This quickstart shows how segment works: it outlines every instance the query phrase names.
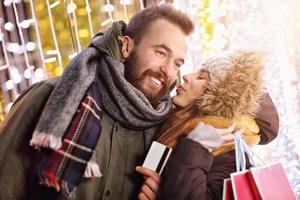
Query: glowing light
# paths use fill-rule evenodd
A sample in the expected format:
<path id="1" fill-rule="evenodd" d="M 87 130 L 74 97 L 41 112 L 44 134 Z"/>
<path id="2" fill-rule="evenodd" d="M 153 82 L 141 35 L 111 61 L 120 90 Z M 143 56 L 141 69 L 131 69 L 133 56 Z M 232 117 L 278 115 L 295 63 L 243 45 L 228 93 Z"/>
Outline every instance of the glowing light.
<path id="1" fill-rule="evenodd" d="M 86 11 L 89 13 L 91 13 L 91 9 L 87 4 L 86 9 Z"/>
<path id="2" fill-rule="evenodd" d="M 35 22 L 35 20 L 33 19 L 26 19 L 28 20 L 24 20 L 19 24 L 20 26 L 21 27 L 25 29 L 31 27 L 29 26 Z"/>
<path id="3" fill-rule="evenodd" d="M 57 58 L 56 60 L 56 57 L 53 57 L 45 59 L 45 61 L 43 62 L 47 63 L 56 62 Z"/>
<path id="4" fill-rule="evenodd" d="M 45 53 L 48 55 L 56 55 L 57 54 L 57 50 L 49 50 Z"/>
<path id="5" fill-rule="evenodd" d="M 88 29 L 80 29 L 79 32 L 79 37 L 84 38 L 89 36 L 89 32 Z"/>
<path id="6" fill-rule="evenodd" d="M 111 22 L 111 19 L 110 18 L 106 20 L 101 23 L 101 26 L 105 26 Z"/>
<path id="7" fill-rule="evenodd" d="M 74 3 L 70 3 L 67 8 L 67 13 L 69 14 L 75 11 L 77 7 L 78 6 Z"/>
<path id="8" fill-rule="evenodd" d="M 51 6 L 49 6 L 51 9 L 59 5 L 60 3 L 60 1 L 56 1 L 53 3 L 49 5 Z"/>
<path id="9" fill-rule="evenodd" d="M 60 76 L 62 73 L 63 72 L 61 68 L 57 67 L 57 69 L 56 67 L 54 72 L 56 76 Z"/>
<path id="10" fill-rule="evenodd" d="M 20 75 L 19 74 L 17 75 L 12 77 L 12 79 L 15 84 L 19 84 L 20 83 L 22 79 Z"/>
<path id="11" fill-rule="evenodd" d="M 198 16 L 201 17 L 205 17 L 205 13 L 203 12 L 199 12 Z"/>
<path id="12" fill-rule="evenodd" d="M 223 37 L 220 36 L 220 37 L 215 38 L 211 43 L 211 48 L 215 49 L 216 50 L 223 49 L 227 43 L 227 40 Z"/>
<path id="13" fill-rule="evenodd" d="M 44 78 L 44 70 L 40 68 L 37 68 L 34 73 L 34 76 L 36 80 L 43 80 Z"/>
<path id="14" fill-rule="evenodd" d="M 113 12 L 114 10 L 114 6 L 110 4 L 106 4 L 102 7 L 101 11 L 104 12 Z"/>
<path id="15" fill-rule="evenodd" d="M 83 9 L 85 8 L 82 8 L 78 9 L 78 15 L 83 16 L 87 14 L 87 10 Z"/>
<path id="16" fill-rule="evenodd" d="M 16 76 L 19 75 L 19 70 L 14 66 L 12 66 L 10 70 L 10 72 L 12 76 Z"/>
<path id="17" fill-rule="evenodd" d="M 215 27 L 215 32 L 218 33 L 222 33 L 226 30 L 226 26 L 222 23 L 217 23 Z"/>
<path id="18" fill-rule="evenodd" d="M 64 23 L 60 22 L 56 22 L 58 23 L 55 23 L 55 26 L 56 30 L 61 31 L 62 31 L 66 28 L 65 27 Z"/>
<path id="19" fill-rule="evenodd" d="M 142 0 L 138 1 L 140 2 L 140 9 L 143 10 L 145 6 L 144 5 L 144 1 Z"/>
<path id="20" fill-rule="evenodd" d="M 7 51 L 17 54 L 22 54 L 24 52 L 23 49 L 19 44 L 15 43 L 8 43 L 6 44 L 7 50 Z"/>
<path id="21" fill-rule="evenodd" d="M 13 102 L 11 102 L 7 104 L 6 107 L 6 112 L 9 112 L 13 104 Z"/>
<path id="22" fill-rule="evenodd" d="M 11 6 L 12 0 L 4 0 L 4 5 L 7 7 Z"/>
<path id="23" fill-rule="evenodd" d="M 77 54 L 77 53 L 73 54 L 72 54 L 68 56 L 69 59 L 73 59 Z"/>
<path id="24" fill-rule="evenodd" d="M 0 71 L 4 70 L 8 68 L 8 65 L 1 65 L 0 67 Z"/>
<path id="25" fill-rule="evenodd" d="M 24 78 L 29 79 L 32 77 L 32 70 L 30 69 L 26 69 L 24 72 Z"/>
<path id="26" fill-rule="evenodd" d="M 13 23 L 9 22 L 7 22 L 6 24 L 5 22 L 4 28 L 5 30 L 10 31 L 14 31 L 15 29 L 15 25 Z"/>
<path id="27" fill-rule="evenodd" d="M 123 5 L 128 5 L 132 4 L 132 0 L 120 0 L 120 4 Z"/>
<path id="28" fill-rule="evenodd" d="M 26 50 L 29 51 L 34 51 L 36 46 L 34 42 L 28 42 L 26 45 Z"/>
<path id="29" fill-rule="evenodd" d="M 208 22 L 213 23 L 215 20 L 215 18 L 211 15 L 209 15 L 207 19 Z"/>
<path id="30" fill-rule="evenodd" d="M 5 86 L 6 90 L 10 90 L 14 88 L 14 82 L 11 80 L 9 80 L 5 82 Z"/>

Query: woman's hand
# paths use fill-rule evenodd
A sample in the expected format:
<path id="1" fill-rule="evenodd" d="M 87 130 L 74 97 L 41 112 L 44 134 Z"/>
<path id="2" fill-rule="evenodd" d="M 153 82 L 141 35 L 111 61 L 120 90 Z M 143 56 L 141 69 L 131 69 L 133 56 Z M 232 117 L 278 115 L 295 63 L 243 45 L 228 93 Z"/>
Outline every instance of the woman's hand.
<path id="1" fill-rule="evenodd" d="M 230 145 L 234 143 L 234 134 L 232 134 L 235 130 L 235 124 L 233 124 L 227 128 L 215 128 L 209 125 L 200 122 L 188 135 L 187 137 L 193 140 L 198 142 L 211 152 L 212 151 L 217 148 L 222 146 L 226 146 Z M 245 131 L 241 129 L 239 132 L 242 133 Z"/>
<path id="2" fill-rule="evenodd" d="M 160 181 L 161 179 L 158 173 L 154 171 L 144 167 L 137 166 L 136 169 L 137 172 L 141 173 L 144 177 L 144 182 L 141 188 L 141 190 L 138 196 L 138 199 L 141 200 L 152 200 L 156 199 L 157 194 L 159 189 Z"/>

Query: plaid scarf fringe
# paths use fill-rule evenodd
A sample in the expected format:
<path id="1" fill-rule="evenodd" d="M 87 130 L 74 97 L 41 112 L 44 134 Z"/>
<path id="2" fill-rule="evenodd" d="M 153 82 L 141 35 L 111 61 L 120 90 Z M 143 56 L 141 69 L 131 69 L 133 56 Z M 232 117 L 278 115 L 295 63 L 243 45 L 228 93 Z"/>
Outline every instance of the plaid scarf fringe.
<path id="1" fill-rule="evenodd" d="M 61 191 L 71 198 L 74 194 L 75 188 L 80 182 L 83 176 L 88 177 L 102 177 L 98 164 L 96 162 L 96 158 L 94 150 L 101 132 L 100 122 L 102 117 L 102 111 L 100 107 L 100 100 L 99 89 L 97 89 L 96 84 L 92 84 L 87 93 L 84 97 L 67 131 L 63 136 L 61 145 L 59 148 L 51 150 L 47 150 L 41 161 L 39 171 L 40 183 L 56 189 L 56 191 Z M 46 141 L 44 136 L 42 143 L 51 143 L 51 141 Z"/>

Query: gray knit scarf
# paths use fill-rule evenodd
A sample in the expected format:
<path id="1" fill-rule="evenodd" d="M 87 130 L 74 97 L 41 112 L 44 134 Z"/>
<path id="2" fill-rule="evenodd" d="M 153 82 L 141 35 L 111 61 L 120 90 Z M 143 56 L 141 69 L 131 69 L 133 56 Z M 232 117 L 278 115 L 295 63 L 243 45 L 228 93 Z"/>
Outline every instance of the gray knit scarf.
<path id="1" fill-rule="evenodd" d="M 148 146 L 153 137 L 153 130 L 164 120 L 171 109 L 171 100 L 169 95 L 162 99 L 159 105 L 154 108 L 142 92 L 137 89 L 124 79 L 124 66 L 121 61 L 120 40 L 123 30 L 127 27 L 123 21 L 113 23 L 111 28 L 96 35 L 89 46 L 75 57 L 69 64 L 53 91 L 43 111 L 32 138 L 30 144 L 37 147 L 47 147 L 53 149 L 57 149 L 61 147 L 61 139 L 68 127 L 85 93 L 93 81 L 99 81 L 99 88 L 101 92 L 103 105 L 101 107 L 115 120 L 127 127 L 139 130 L 145 130 L 144 134 L 146 146 Z"/>

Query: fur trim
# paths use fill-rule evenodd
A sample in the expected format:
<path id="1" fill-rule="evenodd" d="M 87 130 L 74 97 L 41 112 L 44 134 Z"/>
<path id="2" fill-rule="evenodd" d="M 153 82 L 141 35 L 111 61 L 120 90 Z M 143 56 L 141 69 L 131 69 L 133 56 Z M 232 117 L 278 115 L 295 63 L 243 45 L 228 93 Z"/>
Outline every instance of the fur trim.
<path id="1" fill-rule="evenodd" d="M 253 116 L 259 108 L 259 103 L 264 91 L 263 86 L 262 73 L 263 67 L 262 56 L 260 53 L 248 51 L 239 51 L 225 58 L 223 57 L 211 58 L 204 64 L 205 68 L 210 72 L 211 80 L 205 93 L 198 99 L 197 104 L 201 114 L 206 116 L 209 115 L 220 116 L 228 118 L 233 118 L 244 114 Z"/>

